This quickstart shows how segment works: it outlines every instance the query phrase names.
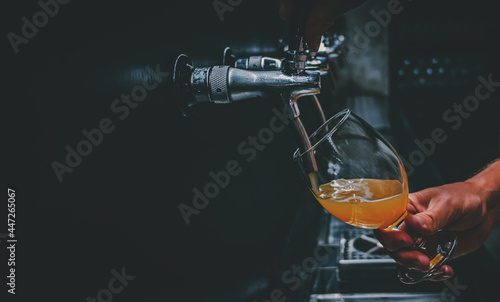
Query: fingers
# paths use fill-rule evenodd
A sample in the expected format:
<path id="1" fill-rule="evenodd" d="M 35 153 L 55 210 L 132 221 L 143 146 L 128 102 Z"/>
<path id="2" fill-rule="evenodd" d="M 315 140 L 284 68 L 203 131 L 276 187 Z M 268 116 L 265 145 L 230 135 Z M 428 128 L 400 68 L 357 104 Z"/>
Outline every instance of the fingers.
<path id="1" fill-rule="evenodd" d="M 332 4 L 336 1 L 326 0 L 321 0 L 311 11 L 306 22 L 305 36 L 307 40 L 310 50 L 314 52 L 318 50 L 322 34 L 343 14 L 337 9 L 332 9 Z M 292 4 L 292 0 L 279 0 L 279 17 L 283 20 L 288 20 L 291 18 L 293 6 Z"/>
<path id="2" fill-rule="evenodd" d="M 429 270 L 430 266 L 430 261 L 428 257 L 422 253 L 415 250 L 404 250 L 396 252 L 390 252 L 390 256 L 399 264 L 407 268 L 423 272 Z"/>
<path id="3" fill-rule="evenodd" d="M 410 235 L 403 231 L 394 231 L 374 230 L 375 235 L 388 251 L 390 256 L 400 265 L 400 270 L 404 271 L 407 270 L 414 270 L 422 272 L 427 272 L 430 268 L 430 260 L 426 255 L 418 251 L 411 249 L 413 245 L 413 241 Z M 451 278 L 453 275 L 453 270 L 449 265 L 444 265 L 428 280 L 433 281 L 442 281 Z"/>
<path id="4" fill-rule="evenodd" d="M 434 234 L 446 224 L 442 221 L 446 220 L 440 217 L 444 215 L 439 215 L 430 210 L 413 215 L 408 214 L 405 219 L 405 224 L 409 231 L 415 235 L 422 236 L 426 237 Z"/>
<path id="5" fill-rule="evenodd" d="M 327 29 L 333 25 L 337 19 L 341 17 L 345 12 L 359 5 L 365 1 L 363 0 L 319 0 L 315 7 L 313 7 L 306 22 L 305 35 L 308 44 L 311 51 L 316 52 L 318 49 L 321 41 L 321 37 Z M 279 0 L 279 17 L 283 20 L 289 20 L 292 14 L 292 0 Z"/>
<path id="6" fill-rule="evenodd" d="M 416 270 L 422 272 L 427 272 L 430 268 L 430 262 L 427 256 L 417 251 L 411 250 L 401 251 L 396 253 L 392 253 L 391 256 L 400 266 L 400 270 Z M 443 265 L 440 269 L 431 276 L 428 280 L 433 281 L 442 281 L 448 279 L 452 277 L 454 273 L 452 268 L 448 265 Z"/>
<path id="7" fill-rule="evenodd" d="M 447 265 L 442 266 L 439 270 L 430 276 L 431 277 L 424 278 L 425 274 L 424 272 L 420 273 L 417 272 L 400 265 L 398 265 L 398 276 L 403 280 L 412 282 L 417 281 L 417 282 L 422 281 L 434 281 L 436 282 L 443 281 L 452 277 L 454 273 L 452 268 Z"/>
<path id="8" fill-rule="evenodd" d="M 428 279 L 431 281 L 437 281 L 435 282 L 443 281 L 452 277 L 454 273 L 453 269 L 449 266 L 448 265 L 444 265 L 430 278 Z"/>
<path id="9" fill-rule="evenodd" d="M 425 212 L 429 207 L 433 198 L 434 197 L 435 197 L 437 192 L 436 188 L 429 188 L 417 192 L 411 193 L 409 194 L 408 199 L 408 204 L 412 209 L 412 213 L 416 213 Z"/>
<path id="10" fill-rule="evenodd" d="M 415 206 L 415 205 L 412 204 L 410 200 L 410 199 L 409 197 L 409 202 L 407 204 L 407 212 L 411 214 L 415 214 L 419 212 L 417 210 Z"/>
<path id="11" fill-rule="evenodd" d="M 492 221 L 487 220 L 475 227 L 465 231 L 459 231 L 455 232 L 457 235 L 457 243 L 454 249 L 450 259 L 454 259 L 470 253 L 476 250 L 481 247 L 488 237 L 491 231 L 492 227 Z"/>
<path id="12" fill-rule="evenodd" d="M 453 259 L 469 253 L 481 246 L 488 236 L 493 224 L 484 213 L 485 209 L 477 192 L 477 188 L 471 187 L 463 183 L 456 183 L 427 189 L 409 195 L 408 214 L 399 229 L 408 236 L 435 238 L 426 243 L 444 240 L 448 241 L 453 240 L 453 233 L 444 232 L 436 237 L 430 237 L 441 229 L 454 230 L 458 238 L 450 258 Z M 401 270 L 412 270 L 426 271 L 429 267 L 429 259 L 423 254 L 408 247 L 407 237 L 396 232 L 388 232 L 378 231 L 374 233 L 382 244 L 390 251 L 390 255 L 401 265 Z M 429 279 L 433 281 L 441 281 L 453 277 L 453 270 L 448 266 L 443 266 Z M 407 272 L 409 276 L 414 275 L 419 276 L 414 272 Z"/>
<path id="13" fill-rule="evenodd" d="M 417 213 L 414 215 L 409 214 L 405 219 L 405 222 L 409 230 L 413 233 L 419 236 L 430 236 L 450 223 L 452 210 L 447 202 L 432 202 L 433 197 L 436 198 L 437 188 L 429 188 L 409 195 L 409 206 L 406 208 L 411 208 L 411 213 Z"/>
<path id="14" fill-rule="evenodd" d="M 329 27 L 330 27 L 347 11 L 358 6 L 364 2 L 364 0 L 320 0 L 312 10 L 306 23 L 305 36 L 308 44 L 311 51 L 316 52 L 318 49 L 321 41 L 321 37 Z"/>
<path id="15" fill-rule="evenodd" d="M 400 231 L 394 231 L 374 230 L 374 233 L 377 238 L 388 251 L 390 255 L 396 262 L 405 267 L 421 271 L 425 271 L 429 269 L 430 262 L 429 258 L 422 253 L 414 250 L 410 250 L 414 243 L 412 238 L 406 232 Z"/>
<path id="16" fill-rule="evenodd" d="M 285 21 L 290 19 L 292 11 L 292 0 L 279 0 L 279 18 Z"/>
<path id="17" fill-rule="evenodd" d="M 306 22 L 305 35 L 308 45 L 311 51 L 316 52 L 318 49 L 321 41 L 321 37 L 325 32 L 328 28 L 332 26 L 338 18 L 340 18 L 347 9 L 339 6 L 339 2 L 343 2 L 336 0 L 320 0 L 314 8 L 312 9 Z"/>
<path id="18" fill-rule="evenodd" d="M 376 229 L 378 230 L 374 230 L 374 233 L 377 238 L 387 250 L 391 251 L 396 251 L 407 248 L 411 248 L 414 243 L 411 237 L 407 233 L 400 231 L 387 231 Z"/>

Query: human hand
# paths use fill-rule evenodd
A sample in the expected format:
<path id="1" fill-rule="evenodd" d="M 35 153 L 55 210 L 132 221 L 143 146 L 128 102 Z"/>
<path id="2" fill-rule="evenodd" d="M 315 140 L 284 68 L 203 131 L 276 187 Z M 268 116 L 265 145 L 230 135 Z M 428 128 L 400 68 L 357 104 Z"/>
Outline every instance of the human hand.
<path id="1" fill-rule="evenodd" d="M 316 52 L 318 49 L 321 41 L 321 37 L 329 27 L 331 27 L 335 22 L 338 19 L 347 11 L 358 6 L 366 0 L 319 0 L 317 4 L 312 9 L 306 21 L 305 35 L 306 41 L 311 51 Z M 280 4 L 279 15 L 282 20 L 288 20 L 291 16 L 293 7 L 293 0 L 279 0 Z M 304 1 L 311 1 L 309 0 L 301 0 Z"/>
<path id="2" fill-rule="evenodd" d="M 490 192 L 476 182 L 467 181 L 426 189 L 409 195 L 408 212 L 400 231 L 393 231 L 375 230 L 375 235 L 399 265 L 400 273 L 408 269 L 414 269 L 422 271 L 429 271 L 430 259 L 422 253 L 411 249 L 413 245 L 413 239 L 409 234 L 425 237 L 433 235 L 440 229 L 445 228 L 457 233 L 457 244 L 450 259 L 456 258 L 469 253 L 480 247 L 488 237 L 497 217 L 492 215 L 495 211 L 489 213 L 487 201 Z M 443 265 L 430 280 L 435 281 L 441 281 L 453 277 L 453 269 L 448 265 Z"/>

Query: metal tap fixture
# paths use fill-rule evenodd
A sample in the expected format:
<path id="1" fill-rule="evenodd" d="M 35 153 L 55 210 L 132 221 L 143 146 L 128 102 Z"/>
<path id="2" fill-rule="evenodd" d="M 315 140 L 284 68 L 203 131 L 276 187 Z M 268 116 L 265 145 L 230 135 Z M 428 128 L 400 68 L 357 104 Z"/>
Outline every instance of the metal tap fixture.
<path id="1" fill-rule="evenodd" d="M 217 104 L 224 104 L 261 97 L 266 98 L 280 97 L 284 105 L 293 117 L 291 121 L 296 139 L 301 150 L 306 150 L 311 147 L 308 135 L 299 117 L 300 113 L 297 102 L 301 97 L 320 93 L 320 74 L 316 72 L 303 71 L 299 74 L 287 74 L 284 70 L 256 71 L 247 70 L 221 65 L 210 67 L 194 68 L 189 58 L 182 54 L 176 59 L 173 78 L 177 89 L 177 99 L 181 110 L 184 116 L 189 116 L 197 103 L 209 102 Z M 313 171 L 317 171 L 315 161 L 312 156 L 308 166 Z"/>
<path id="2" fill-rule="evenodd" d="M 223 61 L 222 65 L 239 68 L 240 69 L 260 71 L 267 70 L 281 70 L 285 59 L 281 59 L 263 56 L 252 56 L 245 58 L 237 58 L 230 47 L 225 47 L 223 54 Z M 305 62 L 304 69 L 311 71 L 318 71 L 322 76 L 327 74 L 329 69 L 328 60 L 328 56 L 337 55 L 334 53 L 337 49 L 331 52 L 325 53 L 320 53 L 313 58 L 309 57 Z"/>
<path id="3" fill-rule="evenodd" d="M 174 81 L 177 87 L 177 92 L 181 110 L 185 116 L 189 116 L 197 103 L 209 102 L 219 104 L 227 104 L 238 101 L 252 99 L 258 97 L 268 98 L 279 95 L 290 107 L 295 116 L 299 115 L 296 103 L 299 98 L 306 95 L 312 95 L 320 93 L 320 74 L 316 72 L 304 72 L 299 75 L 291 75 L 280 70 L 258 71 L 247 70 L 221 65 L 209 67 L 194 68 L 189 58 L 185 55 L 180 55 L 176 61 L 174 69 Z"/>
<path id="4" fill-rule="evenodd" d="M 291 26 L 289 49 L 285 54 L 285 58 L 281 60 L 265 57 L 250 57 L 245 61 L 241 60 L 239 66 L 237 61 L 230 53 L 224 54 L 224 62 L 234 66 L 221 65 L 209 67 L 195 68 L 189 58 L 185 55 L 180 55 L 175 62 L 173 79 L 177 89 L 177 97 L 181 111 L 185 116 L 189 116 L 197 103 L 209 102 L 219 104 L 224 104 L 261 97 L 266 98 L 281 97 L 282 103 L 293 117 L 291 123 L 300 150 L 304 151 L 311 147 L 307 132 L 300 119 L 300 114 L 297 102 L 301 97 L 319 94 L 321 74 L 317 72 L 306 70 L 307 57 L 304 36 L 305 19 L 307 10 L 295 5 Z M 317 171 L 315 160 L 313 156 L 305 162 L 310 171 Z M 315 98 L 316 104 L 324 121 L 324 116 L 319 101 Z M 301 5 L 307 5 L 308 1 L 300 1 Z M 245 69 L 236 68 L 245 66 Z"/>
<path id="5" fill-rule="evenodd" d="M 250 70 L 260 71 L 265 70 L 280 70 L 281 68 L 282 59 L 273 58 L 264 56 L 251 56 L 247 58 L 237 58 L 233 52 L 230 47 L 225 47 L 223 54 L 223 65 L 234 67 L 241 69 Z"/>
<path id="6" fill-rule="evenodd" d="M 338 57 L 344 37 L 333 34 L 327 35 L 325 34 L 322 41 L 323 45 L 315 56 L 314 58 L 309 54 L 305 63 L 305 70 L 310 71 L 317 71 L 322 77 L 324 76 L 331 80 L 332 87 L 337 87 L 335 72 L 329 65 L 329 59 Z M 263 56 L 252 56 L 245 58 L 237 58 L 230 47 L 226 47 L 223 52 L 223 64 L 231 67 L 235 67 L 240 69 L 260 71 L 265 70 L 282 70 L 282 63 L 285 59 L 281 59 Z M 327 121 L 326 120 L 322 107 L 316 95 L 310 95 L 308 103 L 313 107 L 315 118 L 320 125 Z"/>

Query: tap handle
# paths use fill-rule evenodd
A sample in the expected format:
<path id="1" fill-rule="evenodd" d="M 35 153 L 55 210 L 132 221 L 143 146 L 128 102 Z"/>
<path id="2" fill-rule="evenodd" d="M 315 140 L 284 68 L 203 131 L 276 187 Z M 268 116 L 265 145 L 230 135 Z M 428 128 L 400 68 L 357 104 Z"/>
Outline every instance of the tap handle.
<path id="1" fill-rule="evenodd" d="M 230 47 L 226 47 L 223 52 L 223 60 L 222 65 L 234 67 L 236 66 L 237 59 L 234 53 Z"/>
<path id="2" fill-rule="evenodd" d="M 190 83 L 192 74 L 194 69 L 191 61 L 186 55 L 182 54 L 177 57 L 175 62 L 174 69 L 173 81 L 175 86 L 175 98 L 178 106 L 184 117 L 190 116 L 193 112 L 193 108 L 196 102 L 196 100 L 193 95 L 191 91 L 191 87 Z"/>
<path id="3" fill-rule="evenodd" d="M 290 22 L 289 39 L 289 49 L 285 54 L 285 58 L 283 66 L 283 71 L 288 74 L 295 75 L 302 73 L 305 68 L 305 63 L 307 59 L 306 51 L 305 32 L 306 20 L 312 8 L 314 0 L 293 0 L 292 5 L 292 14 Z"/>
<path id="4" fill-rule="evenodd" d="M 314 1 L 310 0 L 294 0 L 292 4 L 292 15 L 290 20 L 289 43 L 289 51 L 304 51 L 305 47 L 305 42 L 304 38 L 305 34 L 305 29 L 307 18 L 311 10 Z"/>

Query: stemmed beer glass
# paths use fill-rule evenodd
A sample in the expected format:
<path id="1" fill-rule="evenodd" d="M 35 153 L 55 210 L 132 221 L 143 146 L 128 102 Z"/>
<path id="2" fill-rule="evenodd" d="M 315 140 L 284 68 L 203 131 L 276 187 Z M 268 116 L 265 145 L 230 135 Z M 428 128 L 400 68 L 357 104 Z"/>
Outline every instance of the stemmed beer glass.
<path id="1" fill-rule="evenodd" d="M 294 157 L 299 165 L 301 173 L 309 188 L 321 205 L 334 216 L 346 223 L 361 228 L 397 231 L 407 214 L 408 188 L 406 172 L 401 160 L 392 146 L 373 128 L 365 121 L 347 109 L 332 117 L 315 131 L 309 138 L 311 146 L 308 150 L 296 150 Z M 435 235 L 424 238 L 414 238 L 415 243 L 413 248 L 425 254 L 430 260 L 430 269 L 425 272 L 409 270 L 400 270 L 399 277 L 402 282 L 407 284 L 416 283 L 429 278 L 448 260 L 456 243 L 456 234 L 446 231 L 438 231 Z"/>

